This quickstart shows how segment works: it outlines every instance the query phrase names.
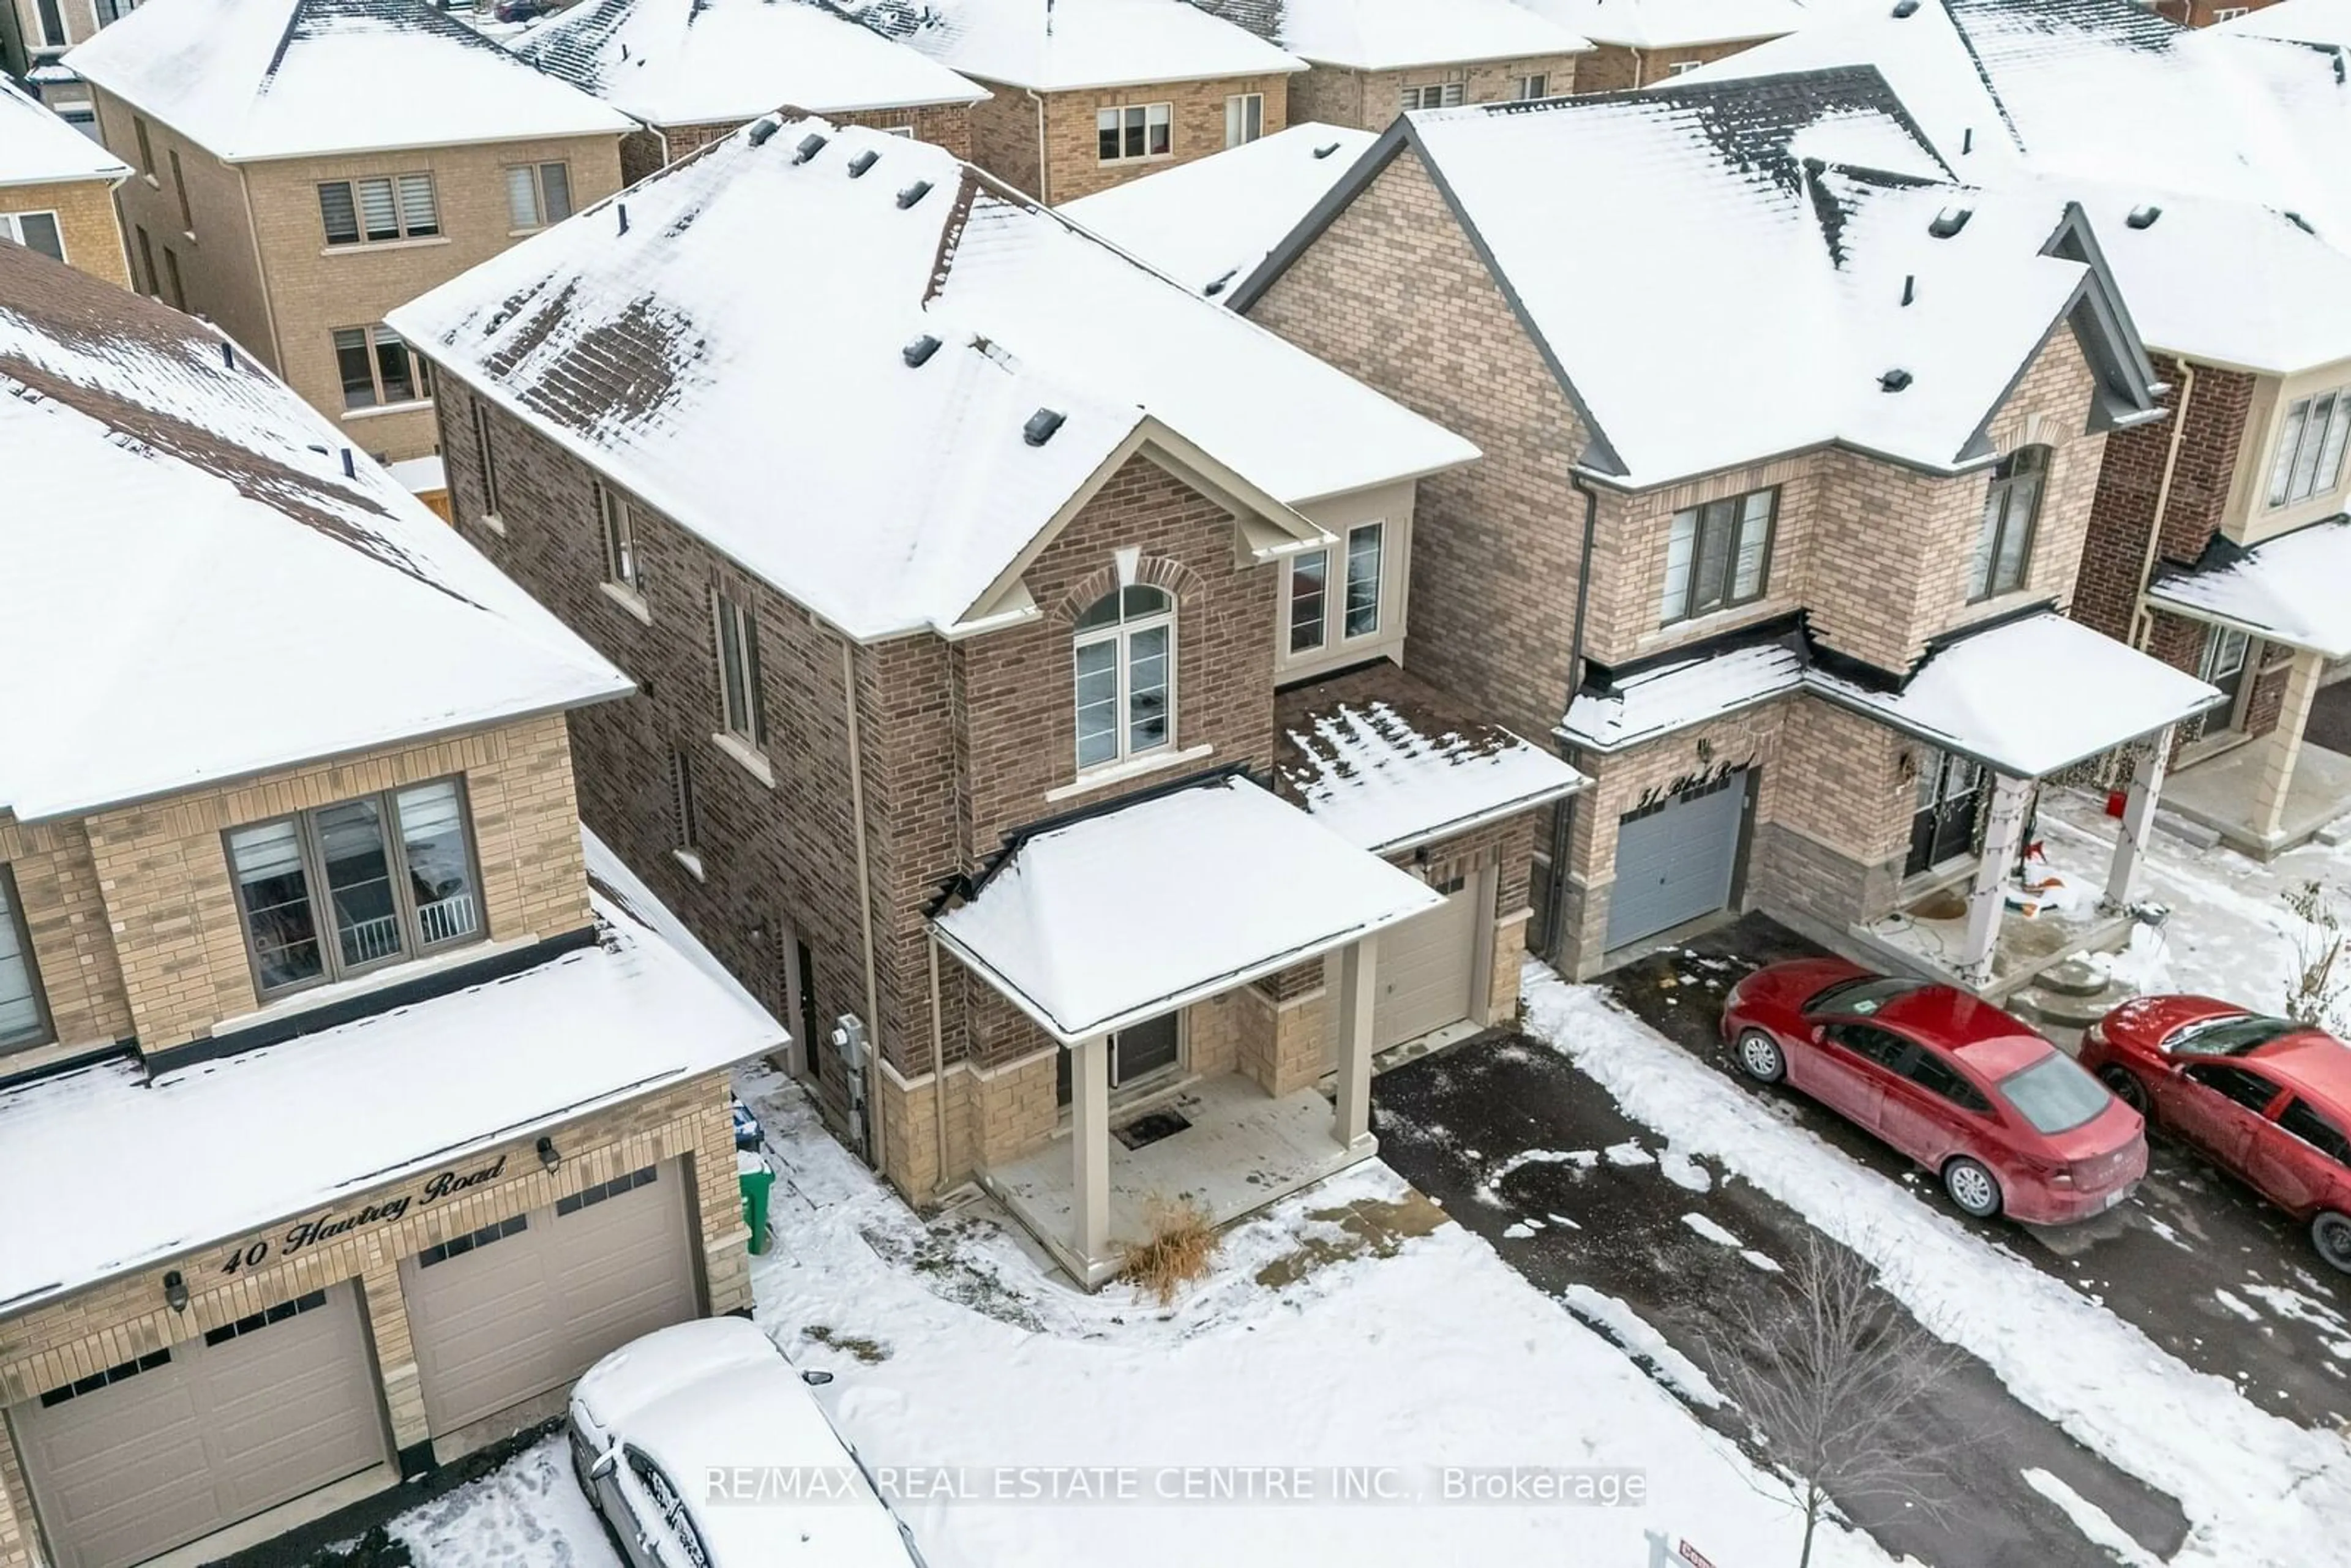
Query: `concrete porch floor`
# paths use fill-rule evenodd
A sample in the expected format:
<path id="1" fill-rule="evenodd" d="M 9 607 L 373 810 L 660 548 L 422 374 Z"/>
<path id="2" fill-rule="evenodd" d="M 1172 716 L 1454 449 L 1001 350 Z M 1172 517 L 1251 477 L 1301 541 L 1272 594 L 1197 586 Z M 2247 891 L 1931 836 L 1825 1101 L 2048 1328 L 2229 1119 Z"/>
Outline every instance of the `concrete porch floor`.
<path id="1" fill-rule="evenodd" d="M 2126 943 L 2131 923 L 2127 915 L 2100 914 L 2084 917 L 2047 912 L 2030 917 L 2012 905 L 2006 910 L 1996 938 L 1991 982 L 1976 989 L 1987 1000 L 1998 1003 L 2032 983 L 2037 975 L 2077 952 L 2117 949 Z M 1956 918 L 1930 918 L 1907 911 L 1897 911 L 1850 932 L 1872 955 L 1901 967 L 1938 979 L 1955 979 L 1955 957 L 1964 947 L 1967 921 L 1963 914 Z"/>
<path id="2" fill-rule="evenodd" d="M 2173 773 L 2161 790 L 2160 808 L 2214 831 L 2231 847 L 2263 861 L 2311 839 L 2318 830 L 2351 811 L 2351 757 L 2304 741 L 2289 787 L 2286 809 L 2279 833 L 2265 838 L 2252 822 L 2261 768 L 2269 748 L 2264 738 L 2252 740 Z"/>
<path id="3" fill-rule="evenodd" d="M 1074 1279 L 1091 1290 L 1116 1273 L 1119 1244 L 1145 1238 L 1152 1200 L 1190 1201 L 1206 1212 L 1212 1225 L 1221 1227 L 1376 1155 L 1376 1142 L 1367 1136 L 1351 1150 L 1334 1140 L 1332 1103 L 1311 1087 L 1275 1099 L 1245 1075 L 1232 1072 L 1198 1081 L 1165 1095 L 1113 1108 L 1109 1163 L 1111 1258 L 1088 1265 L 1072 1243 L 1076 1177 L 1071 1136 L 1067 1129 L 1029 1156 L 981 1174 L 981 1182 Z M 1191 1124 L 1137 1149 L 1125 1148 L 1116 1133 L 1144 1116 L 1174 1110 Z"/>

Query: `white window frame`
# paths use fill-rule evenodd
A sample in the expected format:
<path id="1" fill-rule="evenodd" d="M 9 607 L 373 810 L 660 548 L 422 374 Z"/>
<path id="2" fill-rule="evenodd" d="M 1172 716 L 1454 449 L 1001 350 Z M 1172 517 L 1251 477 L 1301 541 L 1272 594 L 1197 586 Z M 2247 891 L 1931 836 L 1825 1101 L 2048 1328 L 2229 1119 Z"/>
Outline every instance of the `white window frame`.
<path id="1" fill-rule="evenodd" d="M 60 214 L 55 210 L 35 209 L 18 212 L 0 212 L 0 240 L 16 244 L 29 249 L 38 249 L 25 237 L 24 220 L 35 218 L 47 218 L 58 247 L 55 259 L 67 261 L 64 233 Z M 45 249 L 41 254 L 49 255 Z"/>
<path id="2" fill-rule="evenodd" d="M 714 586 L 712 592 L 714 653 L 718 672 L 718 709 L 721 737 L 756 756 L 765 756 L 768 730 L 758 634 L 758 622 L 755 607 Z"/>
<path id="3" fill-rule="evenodd" d="M 635 509 L 629 500 L 599 480 L 595 484 L 606 585 L 642 600 L 642 563 Z"/>
<path id="4" fill-rule="evenodd" d="M 1408 112 L 1419 110 L 1458 107 L 1466 101 L 1466 85 L 1459 81 L 1405 85 L 1401 90 L 1400 102 L 1402 111 Z"/>
<path id="5" fill-rule="evenodd" d="M 1264 94 L 1252 92 L 1228 95 L 1225 104 L 1226 147 L 1229 149 L 1248 144 L 1262 138 Z"/>
<path id="6" fill-rule="evenodd" d="M 2212 20 L 2216 24 L 2227 22 L 2249 15 L 2252 7 L 2248 6 L 2227 6 L 2215 8 L 2212 13 Z"/>
<path id="7" fill-rule="evenodd" d="M 1770 595 L 1772 558 L 1776 545 L 1779 487 L 1775 486 L 1719 497 L 1677 510 L 1671 519 L 1658 606 L 1661 627 L 1690 622 L 1763 601 Z M 1706 558 L 1707 529 L 1727 526 L 1730 533 L 1720 552 L 1719 592 L 1712 591 L 1699 575 Z M 1761 526 L 1751 584 L 1742 590 L 1740 558 L 1747 553 L 1749 528 Z M 1751 503 L 1762 502 L 1761 519 L 1750 516 Z"/>
<path id="8" fill-rule="evenodd" d="M 1669 62 L 1667 68 L 1670 76 L 1677 76 L 1687 73 L 1697 68 L 1706 61 L 1692 59 Z"/>
<path id="9" fill-rule="evenodd" d="M 1072 757 L 1081 775 L 1175 750 L 1178 740 L 1178 600 L 1173 591 L 1154 584 L 1129 584 L 1112 591 L 1121 608 L 1116 622 L 1073 632 L 1071 639 Z M 1078 728 L 1080 665 L 1079 655 L 1083 649 L 1107 643 L 1115 643 L 1114 751 L 1112 755 L 1088 759 L 1083 753 L 1083 733 Z M 1165 628 L 1165 734 L 1158 743 L 1139 748 L 1134 745 L 1133 643 L 1137 634 Z M 1129 617 L 1124 610 L 1125 594 L 1140 588 L 1159 595 L 1163 608 Z"/>
<path id="10" fill-rule="evenodd" d="M 1097 156 L 1099 164 L 1123 164 L 1164 161 L 1174 158 L 1172 100 L 1105 106 L 1097 110 Z M 1107 157 L 1102 152 L 1101 137 L 1106 130 L 1117 136 L 1119 152 Z M 1151 152 L 1151 131 L 1155 125 L 1165 129 L 1165 151 Z M 1139 129 L 1143 137 L 1141 152 L 1125 152 L 1129 133 Z M 1142 118 L 1130 123 L 1132 116 Z"/>
<path id="11" fill-rule="evenodd" d="M 1386 603 L 1393 549 L 1385 518 L 1374 518 L 1343 528 L 1335 544 L 1301 552 L 1285 559 L 1280 653 L 1284 661 L 1301 661 L 1380 639 L 1387 632 Z M 1349 630 L 1354 583 L 1353 565 L 1364 540 L 1376 554 L 1371 588 L 1370 623 L 1358 632 Z M 1310 620 L 1300 615 L 1299 571 L 1301 566 L 1320 569 L 1319 610 Z"/>
<path id="12" fill-rule="evenodd" d="M 2265 499 L 2266 509 L 2278 510 L 2333 495 L 2341 486 L 2346 431 L 2351 429 L 2351 385 L 2314 392 L 2289 402 L 2280 420 L 2278 434 L 2273 449 Z M 2306 473 L 2302 460 L 2306 454 L 2310 461 Z"/>
<path id="13" fill-rule="evenodd" d="M 356 176 L 315 182 L 326 249 L 335 252 L 445 238 L 446 231 L 438 200 L 437 184 L 430 170 L 413 170 L 396 173 Z M 385 235 L 370 234 L 362 192 L 368 186 L 381 186 L 391 205 L 394 231 Z M 328 223 L 326 192 L 338 186 L 346 191 L 354 226 L 352 238 L 337 239 Z M 420 188 L 430 209 L 429 222 L 413 222 L 412 203 Z"/>
<path id="14" fill-rule="evenodd" d="M 1516 78 L 1515 90 L 1517 99 L 1521 101 L 1538 100 L 1549 97 L 1547 71 L 1521 75 Z"/>
<path id="15" fill-rule="evenodd" d="M 510 234 L 532 233 L 564 221 L 577 210 L 569 164 L 563 160 L 547 160 L 501 167 L 508 204 Z M 546 187 L 547 171 L 560 170 L 564 189 L 563 213 L 550 216 Z M 527 214 L 517 210 L 517 198 L 527 193 L 530 209 Z"/>

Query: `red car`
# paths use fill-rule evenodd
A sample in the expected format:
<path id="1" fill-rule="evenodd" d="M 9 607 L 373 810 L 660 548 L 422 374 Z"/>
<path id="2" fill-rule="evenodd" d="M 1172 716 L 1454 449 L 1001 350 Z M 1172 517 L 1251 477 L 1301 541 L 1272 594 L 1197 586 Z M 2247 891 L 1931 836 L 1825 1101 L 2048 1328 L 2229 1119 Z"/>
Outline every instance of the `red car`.
<path id="1" fill-rule="evenodd" d="M 2120 1005 L 2085 1032 L 2082 1058 L 2120 1098 L 2307 1226 L 2321 1259 L 2336 1270 L 2351 1274 L 2351 1050 L 2329 1035 L 2283 1018 L 2262 1016 L 2219 999 L 2191 996 L 2143 997 Z"/>
<path id="2" fill-rule="evenodd" d="M 2142 1117 L 2028 1026 L 1962 989 L 1921 980 L 1873 974 L 1842 959 L 1821 957 L 1767 967 L 1740 980 L 1727 998 L 1721 1030 L 1743 1071 L 1760 1082 L 1785 1081 L 1937 1174 L 1955 1206 L 1979 1219 L 2005 1212 L 2026 1224 L 2054 1225 L 2083 1219 L 2114 1207 L 2144 1177 L 2147 1157 Z"/>

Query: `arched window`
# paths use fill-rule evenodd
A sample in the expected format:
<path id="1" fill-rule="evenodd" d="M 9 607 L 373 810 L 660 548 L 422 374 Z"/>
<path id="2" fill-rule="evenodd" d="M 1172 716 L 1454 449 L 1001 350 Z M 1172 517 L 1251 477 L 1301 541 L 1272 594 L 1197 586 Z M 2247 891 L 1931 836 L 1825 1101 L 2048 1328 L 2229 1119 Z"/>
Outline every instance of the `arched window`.
<path id="1" fill-rule="evenodd" d="M 1134 584 L 1103 596 L 1078 617 L 1073 632 L 1076 757 L 1080 768 L 1097 767 L 1163 748 L 1172 743 L 1174 709 L 1175 600 L 1162 589 Z"/>
<path id="2" fill-rule="evenodd" d="M 1993 471 L 1972 566 L 1970 600 L 1980 601 L 2023 588 L 2028 579 L 2032 541 L 2051 449 L 2044 445 L 2023 446 L 2003 458 Z"/>

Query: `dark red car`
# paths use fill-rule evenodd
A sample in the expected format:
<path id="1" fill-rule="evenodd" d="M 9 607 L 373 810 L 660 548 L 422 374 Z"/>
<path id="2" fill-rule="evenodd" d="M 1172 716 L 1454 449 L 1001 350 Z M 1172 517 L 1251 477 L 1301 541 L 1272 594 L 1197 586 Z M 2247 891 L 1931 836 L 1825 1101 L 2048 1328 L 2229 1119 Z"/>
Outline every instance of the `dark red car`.
<path id="1" fill-rule="evenodd" d="M 2116 1008 L 2085 1033 L 2082 1058 L 2120 1098 L 2307 1226 L 2320 1258 L 2338 1270 L 2351 1274 L 2351 1049 L 2324 1032 L 2208 997 L 2166 996 L 2136 998 Z"/>
<path id="2" fill-rule="evenodd" d="M 1721 1030 L 1743 1071 L 1761 1082 L 1785 1081 L 1937 1174 L 1954 1204 L 1974 1218 L 2007 1213 L 2026 1224 L 2057 1225 L 2089 1218 L 2118 1203 L 2144 1176 L 2147 1160 L 2142 1117 L 2027 1025 L 1954 986 L 1870 973 L 1844 959 L 1820 957 L 1768 967 L 1742 979 L 1727 997 Z"/>

